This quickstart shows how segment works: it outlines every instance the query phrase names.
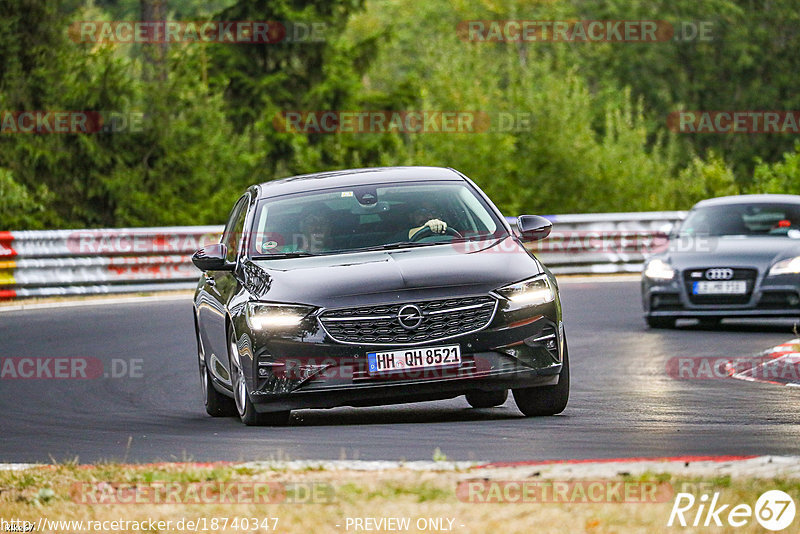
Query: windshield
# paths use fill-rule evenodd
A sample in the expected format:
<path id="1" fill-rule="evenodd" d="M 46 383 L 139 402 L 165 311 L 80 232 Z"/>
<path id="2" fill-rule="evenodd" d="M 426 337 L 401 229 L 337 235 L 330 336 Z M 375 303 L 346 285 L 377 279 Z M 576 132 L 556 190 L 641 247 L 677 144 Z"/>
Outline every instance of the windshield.
<path id="1" fill-rule="evenodd" d="M 800 229 L 800 205 L 788 204 L 762 204 L 740 204 L 713 206 L 692 210 L 680 227 L 679 235 L 738 236 L 786 236 L 796 232 Z"/>
<path id="2" fill-rule="evenodd" d="M 284 196 L 260 201 L 254 218 L 253 237 L 250 241 L 250 255 L 256 257 L 281 257 L 338 253 L 362 250 L 424 246 L 489 236 L 505 237 L 506 231 L 492 211 L 466 184 L 449 182 L 410 183 L 349 187 Z"/>

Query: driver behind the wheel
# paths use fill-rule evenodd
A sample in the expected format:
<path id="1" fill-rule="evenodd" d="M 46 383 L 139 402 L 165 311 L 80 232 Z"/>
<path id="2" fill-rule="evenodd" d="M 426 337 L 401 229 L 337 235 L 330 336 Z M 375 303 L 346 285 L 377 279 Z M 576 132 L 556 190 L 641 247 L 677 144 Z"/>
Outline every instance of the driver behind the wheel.
<path id="1" fill-rule="evenodd" d="M 410 213 L 410 222 L 413 226 L 408 232 L 408 238 L 410 239 L 418 232 L 428 226 L 433 234 L 444 234 L 447 229 L 447 223 L 439 219 L 435 211 L 428 205 L 424 205 L 417 208 Z"/>

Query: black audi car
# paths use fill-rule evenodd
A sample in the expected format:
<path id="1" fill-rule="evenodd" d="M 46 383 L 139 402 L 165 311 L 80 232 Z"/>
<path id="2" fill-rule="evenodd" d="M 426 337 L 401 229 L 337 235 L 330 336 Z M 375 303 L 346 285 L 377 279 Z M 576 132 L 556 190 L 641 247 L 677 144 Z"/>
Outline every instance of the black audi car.
<path id="1" fill-rule="evenodd" d="M 645 265 L 642 280 L 642 300 L 647 323 L 654 328 L 674 327 L 678 318 L 698 319 L 702 324 L 715 325 L 725 318 L 800 317 L 800 195 L 741 195 L 706 200 L 696 204 L 671 233 L 666 250 L 649 258 Z"/>
<path id="2" fill-rule="evenodd" d="M 569 364 L 557 283 L 551 273 L 522 244 L 548 236 L 551 222 L 539 216 L 519 216 L 514 231 L 490 200 L 471 180 L 452 168 L 406 167 L 347 170 L 291 177 L 250 187 L 234 205 L 219 244 L 208 245 L 193 255 L 194 264 L 203 271 L 193 300 L 199 367 L 207 412 L 212 416 L 237 415 L 248 425 L 286 423 L 292 409 L 378 405 L 444 399 L 464 395 L 473 408 L 503 405 L 511 388 L 517 405 L 524 415 L 553 415 L 565 410 L 569 392 Z"/>

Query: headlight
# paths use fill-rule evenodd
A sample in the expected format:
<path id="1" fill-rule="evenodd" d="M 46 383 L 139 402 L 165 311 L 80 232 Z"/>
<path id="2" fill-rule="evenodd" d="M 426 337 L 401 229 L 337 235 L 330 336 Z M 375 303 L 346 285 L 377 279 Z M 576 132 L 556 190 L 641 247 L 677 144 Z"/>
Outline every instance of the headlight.
<path id="1" fill-rule="evenodd" d="M 649 262 L 644 272 L 644 276 L 651 279 L 658 280 L 669 280 L 673 279 L 675 272 L 673 268 L 667 263 L 659 259 L 654 259 Z"/>
<path id="2" fill-rule="evenodd" d="M 532 306 L 551 302 L 555 299 L 555 295 L 547 275 L 543 274 L 530 279 L 507 286 L 497 290 L 498 293 L 513 303 L 518 304 L 530 305 Z"/>
<path id="3" fill-rule="evenodd" d="M 248 324 L 251 328 L 258 330 L 267 329 L 276 329 L 287 328 L 299 325 L 302 321 L 314 308 L 304 306 L 260 303 L 256 302 L 248 303 L 246 316 Z"/>
<path id="4" fill-rule="evenodd" d="M 769 275 L 796 274 L 800 274 L 800 256 L 788 259 L 782 260 L 772 266 L 769 271 Z"/>

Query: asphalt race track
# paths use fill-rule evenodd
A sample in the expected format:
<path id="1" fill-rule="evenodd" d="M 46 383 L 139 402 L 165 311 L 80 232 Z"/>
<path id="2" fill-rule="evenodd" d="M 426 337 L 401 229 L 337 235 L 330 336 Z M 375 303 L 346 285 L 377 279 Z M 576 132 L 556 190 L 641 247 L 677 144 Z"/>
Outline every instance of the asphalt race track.
<path id="1" fill-rule="evenodd" d="M 561 284 L 572 368 L 572 390 L 569 406 L 562 416 L 534 419 L 522 418 L 510 396 L 504 407 L 478 410 L 469 408 L 463 397 L 447 401 L 372 408 L 297 411 L 287 428 L 247 428 L 234 418 L 208 418 L 203 410 L 193 337 L 190 300 L 178 300 L 7 312 L 0 313 L 0 357 L 81 356 L 102 359 L 105 372 L 127 376 L 90 379 L 0 379 L 0 462 L 131 460 L 135 461 L 292 459 L 431 460 L 437 447 L 451 460 L 495 461 L 703 455 L 796 454 L 800 433 L 800 389 L 734 380 L 677 380 L 667 376 L 666 361 L 675 356 L 746 356 L 793 338 L 791 322 L 725 324 L 714 330 L 690 325 L 671 331 L 647 330 L 641 317 L 637 282 L 572 282 Z M 134 361 L 133 377 L 120 362 Z"/>

